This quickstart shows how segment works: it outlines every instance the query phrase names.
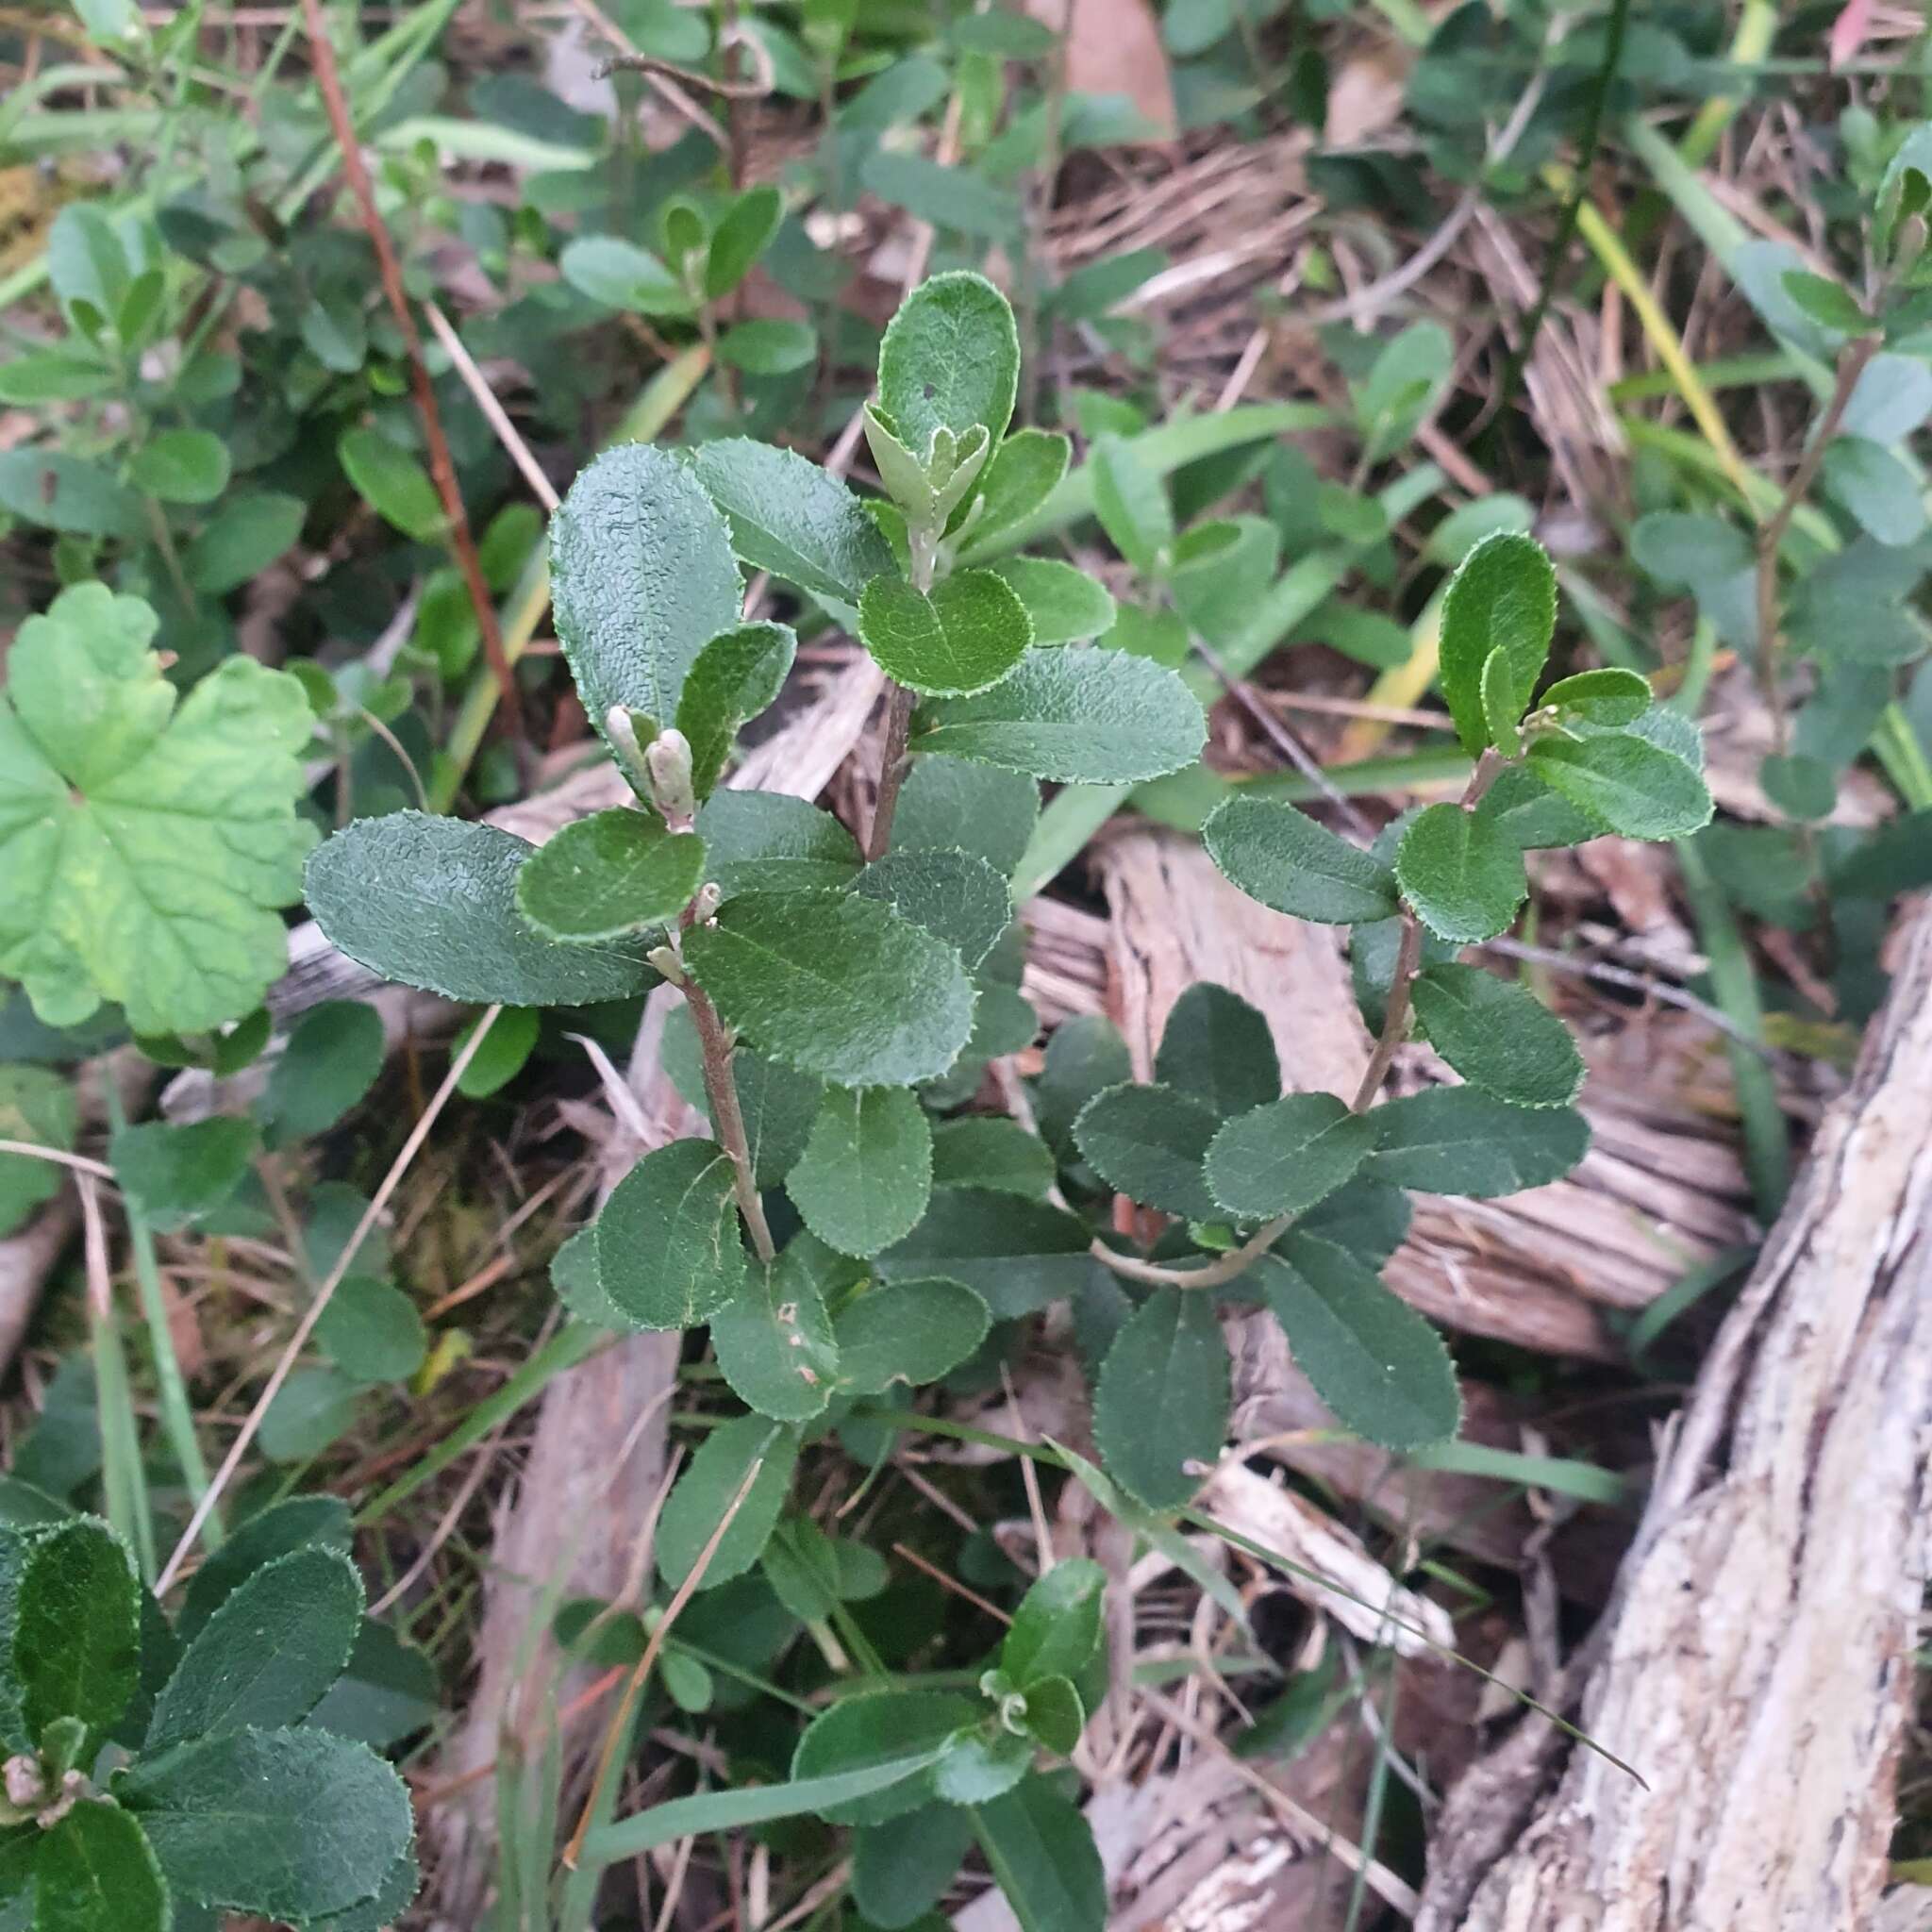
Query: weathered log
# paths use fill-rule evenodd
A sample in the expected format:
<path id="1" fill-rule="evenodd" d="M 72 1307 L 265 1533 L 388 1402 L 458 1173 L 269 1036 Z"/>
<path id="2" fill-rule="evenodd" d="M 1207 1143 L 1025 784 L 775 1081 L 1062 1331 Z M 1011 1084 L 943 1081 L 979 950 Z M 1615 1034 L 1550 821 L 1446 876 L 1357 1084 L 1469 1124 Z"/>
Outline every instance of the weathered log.
<path id="1" fill-rule="evenodd" d="M 1582 1730 L 1637 1768 L 1642 1783 L 1533 1716 L 1459 1783 L 1437 1823 L 1419 1932 L 1849 1932 L 1876 1924 L 1893 1820 L 1895 1774 L 1913 1683 L 1914 1631 L 1932 1560 L 1932 905 L 1914 910 L 1887 1004 L 1868 1030 L 1850 1090 L 1826 1111 L 1793 1194 L 1706 1358 L 1690 1404 L 1665 1432 L 1648 1507 L 1596 1638 L 1570 1669 Z"/>

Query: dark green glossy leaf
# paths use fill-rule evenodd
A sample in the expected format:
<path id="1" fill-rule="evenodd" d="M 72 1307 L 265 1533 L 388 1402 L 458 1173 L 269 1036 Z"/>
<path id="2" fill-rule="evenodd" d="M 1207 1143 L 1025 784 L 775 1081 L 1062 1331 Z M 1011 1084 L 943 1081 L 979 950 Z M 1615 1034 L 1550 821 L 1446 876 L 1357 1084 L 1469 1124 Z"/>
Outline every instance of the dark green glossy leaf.
<path id="1" fill-rule="evenodd" d="M 1441 686 L 1465 749 L 1474 754 L 1490 741 L 1481 692 L 1482 671 L 1492 650 L 1503 649 L 1508 668 L 1507 695 L 1519 717 L 1528 702 L 1546 659 L 1556 623 L 1556 576 L 1548 558 L 1532 538 L 1510 532 L 1496 532 L 1476 543 L 1455 573 L 1443 600 L 1441 626 Z"/>
<path id="2" fill-rule="evenodd" d="M 864 864 L 855 839 L 831 814 L 790 794 L 724 789 L 704 804 L 694 823 L 708 851 L 708 877 L 719 884 L 726 900 L 741 892 L 786 892 L 808 890 L 836 890 L 851 883 Z"/>
<path id="3" fill-rule="evenodd" d="M 1626 730 L 1575 740 L 1543 739 L 1531 747 L 1530 761 L 1537 775 L 1582 809 L 1601 820 L 1608 828 L 1635 839 L 1660 839 L 1685 836 L 1709 823 L 1713 808 L 1711 798 L 1697 769 L 1684 758 Z"/>
<path id="4" fill-rule="evenodd" d="M 737 555 L 755 569 L 768 570 L 809 592 L 856 606 L 867 583 L 878 575 L 898 575 L 891 546 L 858 497 L 839 479 L 800 455 L 744 439 L 723 439 L 701 444 L 689 458 L 698 479 L 726 517 Z"/>
<path id="5" fill-rule="evenodd" d="M 136 1691 L 140 1655 L 140 1591 L 128 1552 L 104 1522 L 77 1517 L 40 1534 L 28 1549 L 19 1585 L 12 1624 L 12 1668 L 25 1691 L 21 1706 L 29 1739 L 39 1741 L 48 1724 L 62 1718 L 79 1719 L 96 1740 L 115 1724 Z"/>
<path id="6" fill-rule="evenodd" d="M 1054 1182 L 1054 1158 L 1045 1142 L 1012 1120 L 986 1115 L 971 1115 L 937 1124 L 933 1128 L 933 1182 L 935 1187 L 966 1187 L 1043 1200 Z"/>
<path id="7" fill-rule="evenodd" d="M 1077 1677 L 1091 1662 L 1101 1641 L 1107 1585 L 1106 1570 L 1089 1558 L 1073 1558 L 1057 1562 L 1031 1584 L 1015 1613 L 1000 1652 L 1000 1670 L 1023 1692 L 1037 1680 L 1053 1676 Z"/>
<path id="8" fill-rule="evenodd" d="M 1010 880 L 1023 857 L 1041 813 L 1039 782 L 1027 774 L 938 755 L 916 757 L 903 785 L 892 825 L 892 856 L 918 850 L 959 850 L 987 861 L 1003 878 Z"/>
<path id="9" fill-rule="evenodd" d="M 782 1421 L 806 1422 L 826 1407 L 839 1368 L 839 1352 L 822 1292 L 812 1272 L 790 1250 L 769 1268 L 755 1268 L 734 1300 L 713 1313 L 710 1324 L 711 1343 L 721 1371 L 739 1397 L 759 1414 Z"/>
<path id="10" fill-rule="evenodd" d="M 717 1589 L 755 1566 L 774 1526 L 791 1487 L 798 1448 L 796 1433 L 755 1414 L 737 1417 L 711 1431 L 697 1449 L 667 1498 L 658 1527 L 656 1552 L 658 1573 L 668 1587 L 676 1588 L 691 1574 L 741 1490 L 745 1494 L 704 1573 L 702 1590 Z M 747 1491 L 744 1486 L 755 1462 L 760 1465 Z"/>
<path id="11" fill-rule="evenodd" d="M 1013 901 L 1008 879 L 985 860 L 959 851 L 897 849 L 865 869 L 854 883 L 858 894 L 890 905 L 903 919 L 922 927 L 956 949 L 969 972 L 979 968 L 1013 921 Z"/>
<path id="12" fill-rule="evenodd" d="M 866 585 L 859 606 L 859 637 L 876 662 L 898 683 L 927 695 L 968 695 L 989 690 L 1014 669 L 1034 641 L 1026 608 L 1013 590 L 991 571 L 967 571 L 944 579 L 928 595 L 904 580 L 880 575 Z"/>
<path id="13" fill-rule="evenodd" d="M 700 799 L 709 794 L 729 756 L 738 729 L 774 702 L 793 661 L 796 639 L 788 625 L 755 622 L 720 634 L 708 641 L 691 668 L 677 708 L 676 727 L 690 742 L 694 789 Z"/>
<path id="14" fill-rule="evenodd" d="M 1274 1099 L 1282 1090 L 1279 1065 L 1269 1023 L 1258 1010 L 1224 987 L 1204 982 L 1187 988 L 1172 1007 L 1164 1026 L 1154 1067 L 1157 1080 L 1203 1102 L 1224 1118 Z"/>
<path id="15" fill-rule="evenodd" d="M 958 1730 L 975 1722 L 981 1707 L 950 1691 L 882 1690 L 843 1697 L 809 1724 L 794 1753 L 791 1774 L 796 1782 L 874 1768 L 940 1748 Z M 865 1825 L 881 1824 L 929 1800 L 932 1789 L 929 1777 L 919 1776 L 868 1797 L 819 1807 L 822 1815 L 834 1824 Z"/>
<path id="16" fill-rule="evenodd" d="M 163 1932 L 175 1923 L 166 1886 L 151 1846 L 135 1818 L 118 1807 L 95 1800 L 75 1805 L 42 1839 L 32 1862 L 32 1932 Z"/>
<path id="17" fill-rule="evenodd" d="M 1023 1932 L 1103 1932 L 1108 1917 L 1108 1882 L 1091 1827 L 1077 1807 L 1042 1777 L 1028 1777 L 1005 1795 L 973 1810 L 974 1830 L 990 1867 Z"/>
<path id="18" fill-rule="evenodd" d="M 958 1807 L 938 1803 L 858 1830 L 853 1842 L 852 1898 L 868 1924 L 889 1932 L 915 1925 L 943 1896 L 974 1841 L 971 1813 Z"/>
<path id="19" fill-rule="evenodd" d="M 930 276 L 906 298 L 887 328 L 878 356 L 879 401 L 903 441 L 919 456 L 930 446 L 933 431 L 942 426 L 960 436 L 977 424 L 996 444 L 1009 422 L 1018 388 L 1019 337 L 1010 305 L 992 284 L 974 273 L 957 271 Z"/>
<path id="20" fill-rule="evenodd" d="M 901 1380 L 916 1388 L 939 1379 L 972 1355 L 985 1338 L 991 1320 L 986 1303 L 962 1282 L 947 1277 L 901 1278 L 866 1291 L 843 1308 L 834 1321 L 841 1383 L 855 1393 L 878 1394 Z"/>
<path id="21" fill-rule="evenodd" d="M 1085 1225 L 1071 1214 L 1048 1205 L 969 1189 L 936 1190 L 926 1215 L 912 1234 L 878 1257 L 875 1267 L 884 1279 L 898 1281 L 941 1275 L 960 1281 L 977 1292 L 998 1319 L 1015 1319 L 1077 1291 L 1092 1266 Z"/>

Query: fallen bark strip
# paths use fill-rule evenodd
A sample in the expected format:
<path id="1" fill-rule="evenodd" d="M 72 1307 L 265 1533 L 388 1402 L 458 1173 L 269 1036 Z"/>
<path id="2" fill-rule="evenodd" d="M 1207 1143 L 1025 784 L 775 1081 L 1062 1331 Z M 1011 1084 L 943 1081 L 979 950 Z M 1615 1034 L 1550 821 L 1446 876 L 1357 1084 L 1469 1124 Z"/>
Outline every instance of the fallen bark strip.
<path id="1" fill-rule="evenodd" d="M 1914 1630 L 1932 1562 L 1932 905 L 1916 909 L 1887 1004 L 1869 1029 L 1850 1090 L 1826 1113 L 1795 1191 L 1707 1357 L 1689 1406 L 1666 1432 L 1651 1498 L 1592 1650 L 1574 1668 L 1582 1729 L 1641 1771 L 1644 1785 L 1532 1717 L 1458 1785 L 1438 1822 L 1417 1932 L 1848 1932 L 1875 1924 L 1886 1874 L 1897 1764 L 1912 1691 Z"/>

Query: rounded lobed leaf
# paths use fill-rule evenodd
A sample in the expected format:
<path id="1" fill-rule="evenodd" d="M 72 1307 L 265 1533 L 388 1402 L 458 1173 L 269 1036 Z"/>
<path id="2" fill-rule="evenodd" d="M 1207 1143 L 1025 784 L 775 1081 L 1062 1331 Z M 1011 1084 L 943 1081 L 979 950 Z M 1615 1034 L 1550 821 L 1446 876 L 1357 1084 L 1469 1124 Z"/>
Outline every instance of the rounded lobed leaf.
<path id="1" fill-rule="evenodd" d="M 525 860 L 516 878 L 516 905 L 525 921 L 543 938 L 573 945 L 613 941 L 666 925 L 689 904 L 702 880 L 706 856 L 703 840 L 691 833 L 672 833 L 656 814 L 628 807 L 595 813 L 566 825 Z"/>
<path id="2" fill-rule="evenodd" d="M 751 892 L 728 902 L 712 924 L 691 930 L 684 946 L 686 966 L 730 1026 L 773 1058 L 842 1087 L 908 1086 L 941 1075 L 952 1064 L 971 1035 L 975 995 L 956 950 L 881 905 L 861 896 L 804 892 Z"/>

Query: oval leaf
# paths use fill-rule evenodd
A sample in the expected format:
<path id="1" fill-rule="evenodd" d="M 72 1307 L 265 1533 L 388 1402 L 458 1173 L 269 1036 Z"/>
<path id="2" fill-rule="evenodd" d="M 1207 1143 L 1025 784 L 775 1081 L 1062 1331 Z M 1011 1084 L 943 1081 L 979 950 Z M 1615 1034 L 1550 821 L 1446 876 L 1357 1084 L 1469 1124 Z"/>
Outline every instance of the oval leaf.
<path id="1" fill-rule="evenodd" d="M 686 1139 L 652 1151 L 637 1163 L 613 1191 L 596 1223 L 598 1275 L 607 1297 L 627 1320 L 643 1329 L 675 1329 L 694 1325 L 733 1298 L 743 1285 L 748 1266 L 736 1211 L 732 1165 L 724 1151 L 708 1140 Z"/>
<path id="2" fill-rule="evenodd" d="M 1172 1508 L 1187 1502 L 1203 1479 L 1189 1465 L 1213 1463 L 1226 1438 L 1230 1387 L 1228 1356 L 1210 1294 L 1191 1291 L 1158 1288 L 1117 1335 L 1101 1370 L 1094 1399 L 1093 1431 L 1105 1466 L 1130 1492 L 1154 1508 Z"/>
<path id="3" fill-rule="evenodd" d="M 988 691 L 1013 670 L 1034 641 L 1026 608 L 1013 590 L 991 571 L 965 571 L 941 581 L 929 595 L 902 579 L 879 575 L 866 585 L 859 606 L 859 637 L 874 658 L 897 683 L 926 695 L 968 695 Z"/>
<path id="4" fill-rule="evenodd" d="M 906 1088 L 882 1087 L 860 1089 L 832 1088 L 825 1092 L 804 1153 L 786 1179 L 786 1188 L 808 1228 L 829 1245 L 846 1255 L 869 1257 L 904 1237 L 915 1226 L 925 1209 L 931 1188 L 931 1131 L 918 1099 Z"/>
<path id="5" fill-rule="evenodd" d="M 1375 1143 L 1368 1117 L 1352 1113 L 1335 1095 L 1313 1092 L 1286 1096 L 1225 1123 L 1215 1136 L 1206 1156 L 1206 1180 L 1219 1207 L 1242 1219 L 1263 1219 L 1302 1212 L 1338 1190 L 1352 1177 Z"/>
<path id="6" fill-rule="evenodd" d="M 692 833 L 672 833 L 657 814 L 625 807 L 592 814 L 566 825 L 527 858 L 518 873 L 515 889 L 518 910 L 541 937 L 573 945 L 611 941 L 666 925 L 689 904 L 702 880 L 706 855 L 703 841 Z"/>
<path id="7" fill-rule="evenodd" d="M 1446 963 L 1430 967 L 1415 980 L 1411 994 L 1419 1021 L 1437 1052 L 1469 1082 L 1499 1099 L 1527 1108 L 1566 1107 L 1582 1086 L 1585 1067 L 1568 1027 L 1525 989 L 1469 964 Z"/>
<path id="8" fill-rule="evenodd" d="M 1407 828 L 1397 854 L 1396 873 L 1402 891 L 1429 929 L 1445 940 L 1465 943 L 1491 938 L 1509 927 L 1528 890 L 1522 850 L 1488 815 L 1448 803 L 1425 808 Z"/>
<path id="9" fill-rule="evenodd" d="M 1377 858 L 1352 845 L 1291 806 L 1239 796 L 1225 801 L 1204 824 L 1202 840 L 1218 868 L 1234 885 L 1262 905 L 1295 917 L 1334 924 L 1389 918 L 1397 908 L 1395 874 Z"/>

